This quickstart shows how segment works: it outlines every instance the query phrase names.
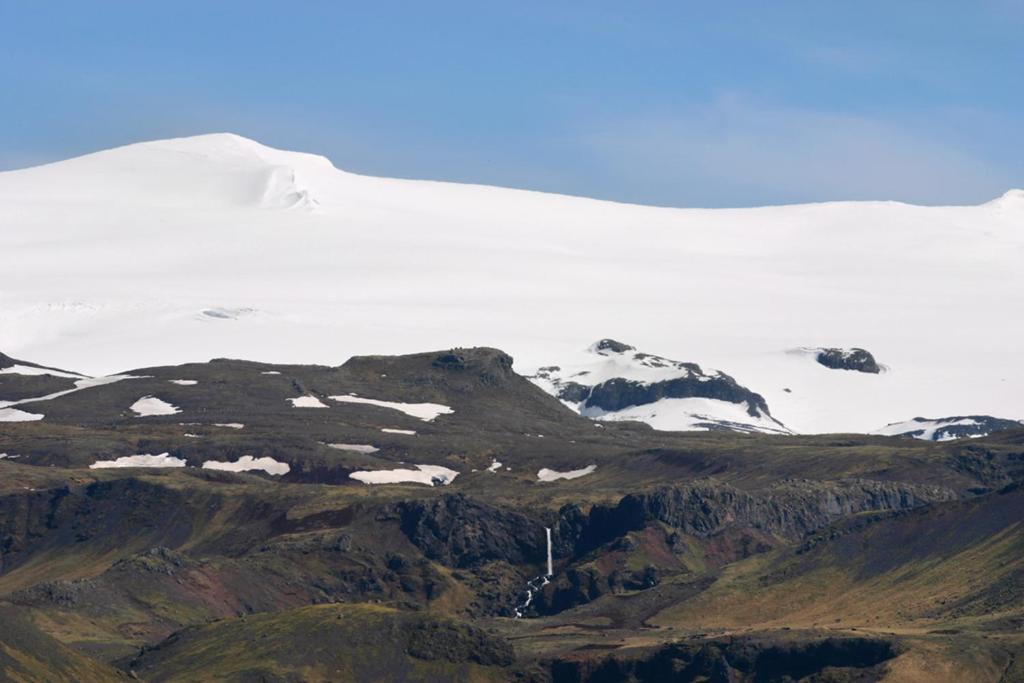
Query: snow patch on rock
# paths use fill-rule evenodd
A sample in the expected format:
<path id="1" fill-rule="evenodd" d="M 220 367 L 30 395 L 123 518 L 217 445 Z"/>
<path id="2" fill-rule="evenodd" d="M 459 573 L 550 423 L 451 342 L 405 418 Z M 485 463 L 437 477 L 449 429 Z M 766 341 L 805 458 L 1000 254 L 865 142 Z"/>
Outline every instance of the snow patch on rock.
<path id="1" fill-rule="evenodd" d="M 751 417 L 747 402 L 738 403 L 702 398 L 663 398 L 653 403 L 637 406 L 632 406 L 611 413 L 597 408 L 584 408 L 583 415 L 592 419 L 608 421 L 634 421 L 643 422 L 660 431 L 719 431 L 724 430 L 745 433 L 784 434 L 791 433 L 773 420 L 763 416 Z"/>
<path id="2" fill-rule="evenodd" d="M 538 480 L 545 482 L 551 482 L 564 479 L 569 480 L 579 478 L 590 474 L 596 471 L 596 465 L 590 465 L 581 469 L 563 472 L 547 468 L 540 469 L 537 473 Z"/>
<path id="3" fill-rule="evenodd" d="M 156 454 L 158 455 L 142 454 L 119 457 L 113 460 L 105 460 L 97 461 L 90 465 L 90 469 L 123 468 L 180 468 L 186 466 L 186 461 L 172 456 L 168 453 Z"/>
<path id="4" fill-rule="evenodd" d="M 289 398 L 288 401 L 292 403 L 293 407 L 300 408 L 328 408 L 328 406 L 314 396 L 307 395 L 295 398 Z"/>
<path id="5" fill-rule="evenodd" d="M 263 471 L 268 474 L 277 476 L 286 474 L 291 470 L 288 463 L 278 461 L 271 457 L 254 457 L 250 455 L 244 455 L 234 462 L 226 461 L 205 461 L 201 468 L 208 469 L 237 472 L 258 471 Z"/>
<path id="6" fill-rule="evenodd" d="M 457 471 L 442 466 L 426 465 L 414 465 L 415 469 L 400 469 L 352 472 L 349 477 L 367 484 L 414 483 L 426 484 L 430 486 L 445 485 L 451 484 L 458 475 Z"/>
<path id="7" fill-rule="evenodd" d="M 372 445 L 366 444 L 329 443 L 324 444 L 332 449 L 362 453 L 367 454 L 379 451 L 380 449 Z"/>
<path id="8" fill-rule="evenodd" d="M 42 396 L 12 401 L 0 401 L 0 407 L 6 407 L 31 403 L 42 402 L 51 400 L 87 389 L 117 382 L 128 379 L 138 379 L 145 378 L 145 376 L 125 375 L 108 375 L 110 376 L 85 378 L 76 380 L 73 388 L 63 390 Z"/>
<path id="9" fill-rule="evenodd" d="M 146 396 L 141 398 L 131 405 L 130 409 L 141 417 L 170 415 L 177 414 L 181 412 L 179 408 L 161 399 L 151 396 Z"/>
<path id="10" fill-rule="evenodd" d="M 31 413 L 13 408 L 0 408 L 0 422 L 25 422 L 42 420 L 45 416 L 42 414 Z"/>
<path id="11" fill-rule="evenodd" d="M 364 398 L 352 394 L 331 396 L 330 399 L 338 402 L 364 404 L 396 410 L 423 421 L 432 421 L 441 415 L 450 414 L 454 412 L 452 408 L 441 404 L 429 403 L 405 403 Z"/>

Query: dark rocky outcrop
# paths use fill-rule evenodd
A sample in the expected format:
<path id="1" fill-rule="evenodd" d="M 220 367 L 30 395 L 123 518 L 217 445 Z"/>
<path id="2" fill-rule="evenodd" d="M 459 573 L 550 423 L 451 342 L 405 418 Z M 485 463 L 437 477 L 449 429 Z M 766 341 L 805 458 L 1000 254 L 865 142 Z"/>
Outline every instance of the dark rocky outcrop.
<path id="1" fill-rule="evenodd" d="M 557 531 L 556 550 L 564 550 L 569 538 L 575 538 L 572 552 L 578 556 L 653 521 L 664 523 L 686 534 L 706 538 L 730 527 L 750 527 L 791 540 L 797 540 L 847 515 L 870 511 L 910 509 L 931 503 L 956 499 L 956 493 L 942 487 L 862 480 L 823 482 L 804 480 L 789 480 L 771 487 L 763 492 L 751 493 L 711 480 L 663 487 L 648 492 L 626 495 L 614 507 L 594 505 L 586 517 L 574 505 L 563 508 Z"/>
<path id="2" fill-rule="evenodd" d="M 620 353 L 636 350 L 633 346 L 612 339 L 606 338 L 597 342 L 593 345 L 593 349 L 599 353 L 605 352 Z"/>
<path id="3" fill-rule="evenodd" d="M 659 583 L 660 578 L 656 567 L 648 566 L 641 570 L 632 572 L 614 571 L 606 575 L 591 566 L 579 568 L 572 567 L 558 575 L 536 595 L 531 608 L 540 614 L 555 614 L 574 607 L 588 603 L 604 595 L 651 588 Z"/>
<path id="4" fill-rule="evenodd" d="M 539 368 L 534 378 L 561 400 L 573 404 L 584 416 L 599 417 L 606 413 L 615 413 L 631 407 L 648 405 L 664 399 L 704 398 L 742 405 L 747 414 L 754 418 L 771 417 L 767 403 L 763 396 L 739 384 L 733 377 L 716 370 L 705 371 L 697 363 L 677 361 L 638 351 L 632 346 L 610 339 L 602 339 L 591 346 L 590 351 L 601 358 L 595 360 L 598 368 L 614 361 L 611 371 L 620 371 L 622 375 L 596 382 L 587 380 L 593 370 L 585 369 L 570 373 L 557 365 Z M 698 425 L 701 429 L 739 431 L 774 431 L 711 418 Z M 788 431 L 779 422 L 777 431 Z M 600 377 L 607 377 L 606 368 Z"/>
<path id="5" fill-rule="evenodd" d="M 649 404 L 665 398 L 709 398 L 735 403 L 746 403 L 748 415 L 755 417 L 770 415 L 765 399 L 760 395 L 740 385 L 731 377 L 722 373 L 707 377 L 696 364 L 686 364 L 692 366 L 692 375 L 658 382 L 646 383 L 620 378 L 614 378 L 592 387 L 584 402 L 583 409 L 594 408 L 609 412 L 615 412 L 632 406 Z"/>
<path id="6" fill-rule="evenodd" d="M 28 492 L 3 496 L 0 500 L 0 574 L 6 572 L 20 557 L 26 551 L 55 528 L 57 523 L 55 518 L 65 497 L 71 492 L 67 486 L 54 489 Z"/>
<path id="7" fill-rule="evenodd" d="M 719 545 L 732 547 L 742 557 L 768 548 L 759 538 L 795 542 L 841 518 L 864 512 L 906 510 L 957 497 L 952 491 L 941 487 L 862 480 L 824 482 L 790 479 L 753 494 L 710 479 L 627 495 L 614 505 L 593 505 L 587 514 L 574 504 L 564 506 L 554 521 L 540 521 L 512 511 L 493 507 L 460 494 L 446 495 L 427 501 L 405 501 L 395 506 L 402 532 L 426 557 L 450 567 L 476 570 L 495 560 L 514 567 L 543 564 L 546 552 L 545 523 L 552 527 L 552 553 L 557 565 L 552 582 L 537 595 L 532 609 L 548 615 L 589 602 L 608 593 L 648 588 L 660 582 L 657 566 L 637 570 L 601 569 L 576 562 L 597 549 L 616 551 L 609 543 L 626 543 L 625 536 L 657 522 L 671 528 L 672 536 L 686 535 L 699 539 L 720 539 Z M 482 609 L 499 612 L 506 606 L 495 604 Z M 494 598 L 504 600 L 504 592 Z"/>
<path id="8" fill-rule="evenodd" d="M 519 513 L 490 506 L 468 498 L 460 493 L 426 501 L 409 501 L 398 504 L 402 532 L 429 558 L 451 567 L 468 567 L 495 560 L 502 560 L 514 565 L 542 563 L 546 555 L 546 537 L 543 525 Z"/>
<path id="9" fill-rule="evenodd" d="M 584 403 L 590 395 L 592 387 L 575 382 L 569 381 L 559 383 L 557 397 L 562 400 L 571 403 Z"/>
<path id="10" fill-rule="evenodd" d="M 833 637 L 802 640 L 774 640 L 752 637 L 737 637 L 700 641 L 679 642 L 651 650 L 627 650 L 601 659 L 585 658 L 566 658 L 551 663 L 552 683 L 602 683 L 614 681 L 633 681 L 637 683 L 662 683 L 700 681 L 715 683 L 775 682 L 803 680 L 826 680 L 836 683 L 867 683 L 881 679 L 884 673 L 882 665 L 899 654 L 900 647 L 887 639 L 862 637 Z"/>
<path id="11" fill-rule="evenodd" d="M 129 477 L 129 478 L 93 482 L 81 487 L 64 487 L 10 494 L 0 497 L 0 574 L 25 561 L 34 553 L 55 546 L 64 546 L 91 542 L 95 548 L 123 550 L 129 541 L 147 547 L 177 547 L 189 537 L 194 527 L 187 496 L 172 488 Z M 205 501 L 212 513 L 217 507 L 217 501 Z"/>
<path id="12" fill-rule="evenodd" d="M 501 350 L 485 347 L 457 348 L 439 352 L 401 356 L 354 356 L 340 367 L 350 377 L 379 377 L 383 375 L 398 378 L 409 385 L 440 384 L 464 390 L 481 384 L 490 386 L 513 382 L 520 378 L 512 370 L 513 358 Z"/>
<path id="13" fill-rule="evenodd" d="M 998 418 L 988 415 L 968 415 L 937 418 L 916 417 L 904 424 L 907 430 L 893 435 L 918 438 L 927 438 L 933 441 L 943 441 L 964 438 L 985 436 L 994 432 L 1012 429 L 1024 429 L 1024 423 L 1016 420 Z"/>
<path id="14" fill-rule="evenodd" d="M 875 374 L 880 373 L 882 369 L 871 353 L 864 349 L 856 347 L 852 348 L 826 348 L 818 349 L 816 359 L 819 364 L 831 369 L 840 369 Z"/>

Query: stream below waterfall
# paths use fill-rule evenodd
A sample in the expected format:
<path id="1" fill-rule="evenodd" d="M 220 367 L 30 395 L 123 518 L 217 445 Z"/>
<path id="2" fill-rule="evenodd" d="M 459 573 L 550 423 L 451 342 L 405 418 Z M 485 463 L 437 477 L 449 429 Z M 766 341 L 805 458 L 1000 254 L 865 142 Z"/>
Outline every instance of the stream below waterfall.
<path id="1" fill-rule="evenodd" d="M 536 577 L 527 582 L 526 593 L 526 600 L 515 608 L 515 618 L 519 619 L 525 616 L 526 611 L 532 602 L 536 594 L 546 585 L 550 582 L 550 579 L 553 575 L 553 561 L 552 548 L 551 529 L 545 526 L 546 538 L 546 573 Z"/>

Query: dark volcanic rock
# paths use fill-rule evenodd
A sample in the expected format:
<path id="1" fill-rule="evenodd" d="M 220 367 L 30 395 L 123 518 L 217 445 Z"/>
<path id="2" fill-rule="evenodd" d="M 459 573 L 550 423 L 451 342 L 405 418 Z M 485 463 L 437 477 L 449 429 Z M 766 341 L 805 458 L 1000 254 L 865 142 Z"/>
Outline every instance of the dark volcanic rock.
<path id="1" fill-rule="evenodd" d="M 770 537 L 794 542 L 839 520 L 863 512 L 908 510 L 935 502 L 954 500 L 957 494 L 941 487 L 861 480 L 832 481 L 788 480 L 754 494 L 711 479 L 626 495 L 615 506 L 593 505 L 587 515 L 576 505 L 565 505 L 560 511 L 552 530 L 554 558 L 580 560 L 595 550 L 600 554 L 631 549 L 626 535 L 656 523 L 673 528 L 672 537 L 684 535 L 699 539 L 715 539 L 724 553 L 729 546 L 737 558 L 770 548 L 759 539 Z M 649 588 L 659 583 L 658 568 L 650 566 L 641 571 L 597 570 L 593 565 L 575 566 L 571 561 L 567 569 L 555 576 L 536 597 L 531 609 L 541 614 L 553 614 L 592 601 L 608 593 Z"/>
<path id="2" fill-rule="evenodd" d="M 606 338 L 599 341 L 594 344 L 594 349 L 598 352 L 609 351 L 615 353 L 626 353 L 624 352 L 635 350 L 635 347 L 629 345 L 615 340 Z"/>
<path id="3" fill-rule="evenodd" d="M 633 681 L 637 683 L 659 683 L 663 681 L 707 681 L 711 683 L 735 683 L 809 680 L 839 683 L 864 683 L 881 680 L 884 674 L 883 664 L 898 655 L 901 649 L 893 642 L 879 638 L 855 637 L 773 640 L 762 638 L 737 637 L 675 643 L 655 649 L 624 650 L 602 659 L 568 658 L 554 661 L 551 666 L 552 683 L 594 683 L 610 681 Z"/>
<path id="4" fill-rule="evenodd" d="M 591 394 L 592 387 L 587 386 L 574 382 L 568 381 L 560 384 L 558 391 L 558 398 L 571 403 L 584 403 Z"/>
<path id="5" fill-rule="evenodd" d="M 862 480 L 845 480 L 833 482 L 788 480 L 755 495 L 711 480 L 682 485 L 662 487 L 649 492 L 626 495 L 615 507 L 594 505 L 584 524 L 575 510 L 564 509 L 571 519 L 559 531 L 565 533 L 579 533 L 574 550 L 578 556 L 630 531 L 640 529 L 651 520 L 661 522 L 690 535 L 706 538 L 729 527 L 749 527 L 795 540 L 824 527 L 843 516 L 870 511 L 910 509 L 931 503 L 956 499 L 956 493 L 942 487 Z"/>
<path id="6" fill-rule="evenodd" d="M 664 399 L 704 398 L 741 405 L 751 417 L 772 419 L 766 401 L 763 396 L 741 385 L 732 377 L 720 371 L 703 369 L 697 363 L 677 361 L 638 351 L 632 346 L 610 339 L 602 339 L 591 346 L 590 351 L 598 357 L 591 368 L 575 371 L 553 366 L 539 368 L 534 378 L 561 400 L 571 404 L 584 416 L 599 417 L 607 413 L 616 413 L 634 406 L 648 405 Z M 771 427 L 765 428 L 710 418 L 699 425 L 702 429 L 740 431 L 774 431 Z M 787 431 L 781 423 L 777 423 L 777 431 Z"/>
<path id="7" fill-rule="evenodd" d="M 818 350 L 816 357 L 817 362 L 826 367 L 833 369 L 851 370 L 866 373 L 877 374 L 881 372 L 881 368 L 871 353 L 864 349 L 855 347 L 847 349 L 839 348 L 823 348 Z"/>
<path id="8" fill-rule="evenodd" d="M 540 563 L 546 558 L 546 537 L 543 525 L 518 513 L 486 505 L 459 494 L 455 494 L 428 501 L 409 501 L 398 504 L 402 532 L 429 558 L 451 567 L 467 567 L 494 560 L 503 560 L 513 565 Z"/>
<path id="9" fill-rule="evenodd" d="M 4 573 L 27 559 L 33 551 L 48 544 L 62 544 L 92 542 L 99 548 L 110 549 L 120 547 L 127 538 L 145 539 L 149 547 L 160 546 L 175 547 L 187 539 L 193 528 L 193 522 L 185 505 L 186 496 L 179 491 L 130 477 L 122 479 L 94 482 L 82 487 L 64 487 L 0 496 L 0 573 Z"/>
<path id="10" fill-rule="evenodd" d="M 708 398 L 737 403 L 746 402 L 748 414 L 754 417 L 769 414 L 767 403 L 762 396 L 740 385 L 731 377 L 722 373 L 710 379 L 703 375 L 699 366 L 693 365 L 694 375 L 651 383 L 645 383 L 619 378 L 614 378 L 593 387 L 586 399 L 584 408 L 596 408 L 613 413 L 631 406 L 650 404 L 664 398 Z"/>
<path id="11" fill-rule="evenodd" d="M 489 384 L 514 377 L 512 357 L 500 350 L 485 347 L 458 348 L 438 353 L 401 356 L 356 356 L 349 359 L 341 368 L 352 373 L 366 372 L 378 375 L 383 372 L 393 377 L 401 377 L 411 380 L 428 376 L 428 368 L 445 373 L 449 378 L 456 374 L 466 375 L 461 381 L 474 380 Z"/>
<path id="12" fill-rule="evenodd" d="M 607 575 L 603 574 L 593 566 L 579 568 L 573 567 L 558 575 L 535 596 L 531 608 L 540 614 L 555 614 L 571 608 L 588 603 L 606 594 L 617 593 L 628 590 L 640 590 L 650 588 L 658 584 L 659 578 L 657 569 L 651 565 L 639 571 L 629 572 L 614 571 Z"/>

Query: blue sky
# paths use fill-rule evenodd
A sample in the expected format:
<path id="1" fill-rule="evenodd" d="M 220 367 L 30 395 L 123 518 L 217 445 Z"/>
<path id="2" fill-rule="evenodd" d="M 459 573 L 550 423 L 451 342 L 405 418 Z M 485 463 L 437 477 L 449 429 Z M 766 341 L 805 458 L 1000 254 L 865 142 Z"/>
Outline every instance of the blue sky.
<path id="1" fill-rule="evenodd" d="M 136 141 L 209 132 L 232 131 L 276 147 L 323 153 L 341 168 L 367 174 L 487 183 L 629 201 L 680 206 L 737 206 L 834 199 L 880 198 L 926 203 L 978 203 L 1024 183 L 1024 4 L 1018 0 L 843 2 L 532 2 L 187 2 L 0 2 L 0 169 L 19 168 Z"/>

